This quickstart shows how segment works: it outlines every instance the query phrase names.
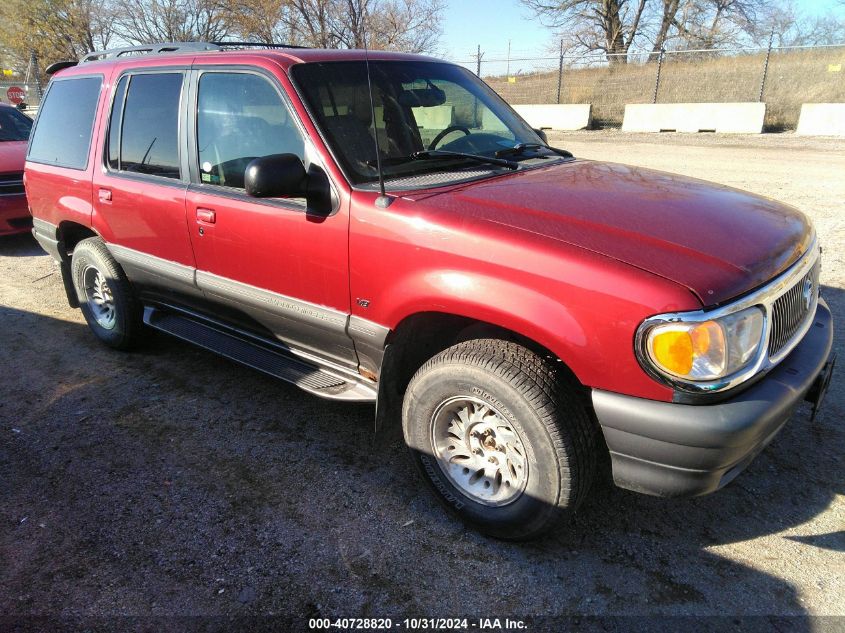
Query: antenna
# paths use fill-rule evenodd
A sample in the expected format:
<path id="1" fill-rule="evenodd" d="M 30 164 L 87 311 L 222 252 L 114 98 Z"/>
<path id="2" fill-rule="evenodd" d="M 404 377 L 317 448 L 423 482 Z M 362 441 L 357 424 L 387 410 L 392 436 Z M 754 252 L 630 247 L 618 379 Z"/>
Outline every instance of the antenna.
<path id="1" fill-rule="evenodd" d="M 384 178 L 381 159 L 374 103 L 374 99 L 371 78 L 366 30 L 365 29 L 363 40 L 364 46 L 367 81 L 369 97 L 373 132 L 376 152 L 376 162 L 380 194 L 375 203 L 378 208 L 387 208 L 391 203 L 393 199 L 387 196 L 385 190 Z"/>

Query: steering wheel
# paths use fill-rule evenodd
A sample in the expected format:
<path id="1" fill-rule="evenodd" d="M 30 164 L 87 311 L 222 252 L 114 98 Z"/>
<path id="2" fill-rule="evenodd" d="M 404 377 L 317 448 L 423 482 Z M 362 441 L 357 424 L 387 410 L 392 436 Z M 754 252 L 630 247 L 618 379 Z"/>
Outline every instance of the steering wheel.
<path id="1" fill-rule="evenodd" d="M 436 136 L 429 145 L 428 148 L 430 150 L 434 150 L 439 143 L 450 133 L 456 131 L 462 131 L 467 137 L 471 134 L 468 128 L 464 127 L 465 126 L 452 125 L 443 130 L 439 133 Z"/>

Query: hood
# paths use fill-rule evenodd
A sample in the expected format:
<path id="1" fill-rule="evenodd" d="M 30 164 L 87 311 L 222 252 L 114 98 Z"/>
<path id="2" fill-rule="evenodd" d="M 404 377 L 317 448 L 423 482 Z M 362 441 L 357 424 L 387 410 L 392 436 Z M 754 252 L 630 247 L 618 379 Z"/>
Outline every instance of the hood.
<path id="1" fill-rule="evenodd" d="M 27 141 L 0 141 L 0 173 L 23 172 L 27 145 Z"/>
<path id="2" fill-rule="evenodd" d="M 814 230 L 804 215 L 789 206 L 731 188 L 672 174 L 622 165 L 579 160 L 573 162 L 521 172 L 464 187 L 427 199 L 428 204 L 442 204 L 474 218 L 505 226 L 513 230 L 545 236 L 610 257 L 686 286 L 707 306 L 723 302 L 758 287 L 789 267 L 810 247 Z"/>

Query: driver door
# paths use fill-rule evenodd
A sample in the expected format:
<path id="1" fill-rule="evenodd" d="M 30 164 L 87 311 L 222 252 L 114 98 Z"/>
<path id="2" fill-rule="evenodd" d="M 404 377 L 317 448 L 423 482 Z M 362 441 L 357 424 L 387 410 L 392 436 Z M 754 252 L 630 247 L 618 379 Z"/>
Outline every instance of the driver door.
<path id="1" fill-rule="evenodd" d="M 348 250 L 348 211 L 343 205 L 329 217 L 308 215 L 304 199 L 256 199 L 244 192 L 244 170 L 252 158 L 283 153 L 296 154 L 307 166 L 312 157 L 299 124 L 278 85 L 262 72 L 218 68 L 195 71 L 192 86 L 191 184 L 187 196 L 187 219 L 197 267 L 197 284 L 209 300 L 225 306 L 236 324 L 266 337 L 272 337 L 294 349 L 313 353 L 347 367 L 358 366 L 353 345 L 345 330 L 349 311 Z"/>

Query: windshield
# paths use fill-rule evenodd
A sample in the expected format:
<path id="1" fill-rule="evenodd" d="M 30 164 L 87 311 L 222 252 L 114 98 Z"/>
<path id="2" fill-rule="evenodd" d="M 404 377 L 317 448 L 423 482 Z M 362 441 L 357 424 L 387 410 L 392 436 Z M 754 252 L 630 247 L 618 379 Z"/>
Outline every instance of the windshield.
<path id="1" fill-rule="evenodd" d="M 24 141 L 28 140 L 33 121 L 23 114 L 12 108 L 1 107 L 0 110 L 0 141 Z"/>
<path id="2" fill-rule="evenodd" d="M 464 68 L 446 63 L 409 61 L 370 61 L 370 67 L 378 143 L 386 179 L 432 173 L 449 169 L 479 169 L 479 162 L 458 156 L 429 157 L 417 153 L 433 150 L 474 154 L 493 158 L 499 150 L 521 143 L 537 144 L 543 141 L 493 91 Z M 345 173 L 353 184 L 373 183 L 377 179 L 376 148 L 373 136 L 373 120 L 364 61 L 301 64 L 293 67 L 293 76 L 312 114 Z M 500 170 L 495 166 L 484 169 Z"/>

